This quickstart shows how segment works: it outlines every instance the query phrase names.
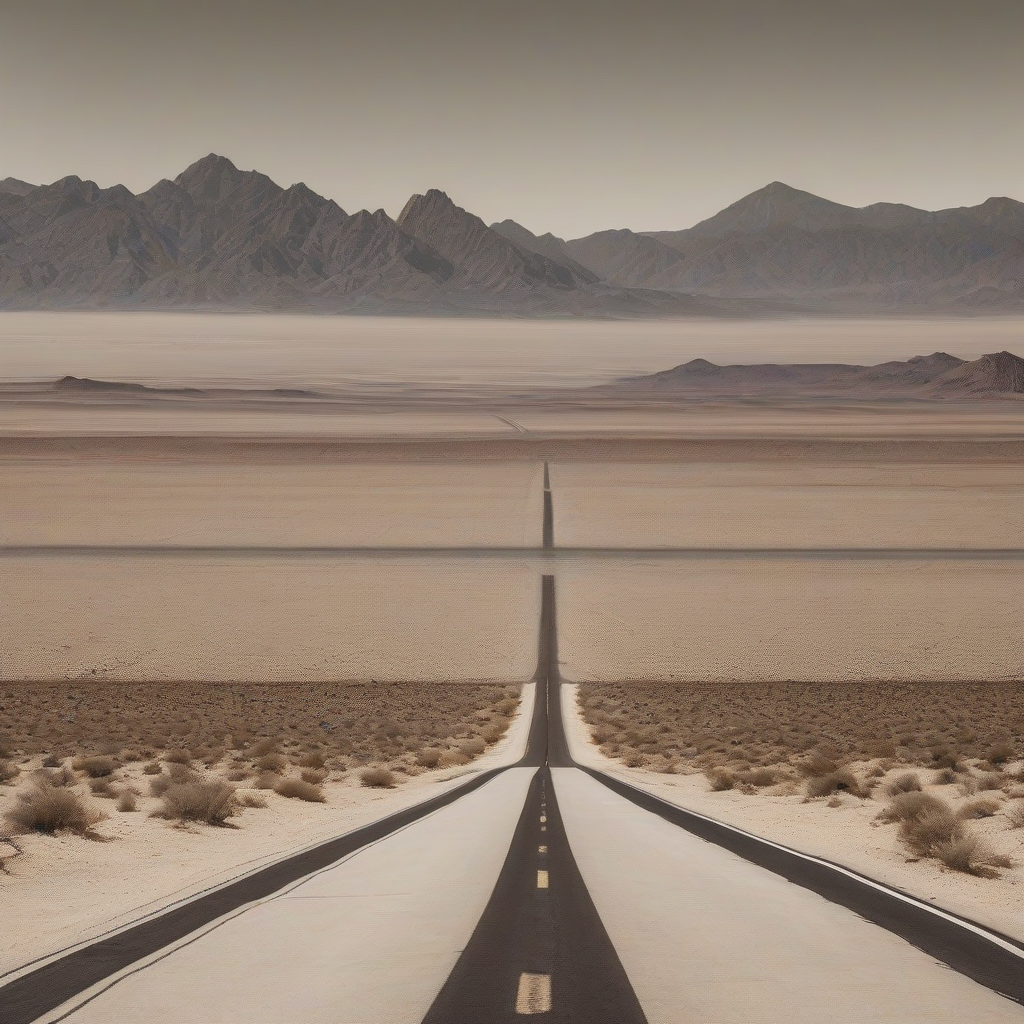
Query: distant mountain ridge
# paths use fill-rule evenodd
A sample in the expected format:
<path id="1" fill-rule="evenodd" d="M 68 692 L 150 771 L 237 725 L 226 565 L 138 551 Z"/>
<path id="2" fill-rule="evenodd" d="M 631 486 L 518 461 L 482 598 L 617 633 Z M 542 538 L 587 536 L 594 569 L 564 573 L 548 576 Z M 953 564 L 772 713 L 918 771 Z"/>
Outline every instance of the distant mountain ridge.
<path id="1" fill-rule="evenodd" d="M 1005 351 L 967 361 L 943 352 L 868 366 L 845 364 L 748 364 L 718 365 L 700 358 L 657 373 L 623 379 L 591 390 L 620 395 L 661 395 L 667 398 L 847 398 L 854 399 L 947 398 L 951 399 L 1008 398 L 1024 395 L 1024 359 Z"/>
<path id="2" fill-rule="evenodd" d="M 1005 198 L 990 199 L 978 207 L 932 212 L 891 204 L 849 208 L 775 182 L 688 230 L 641 233 L 619 228 L 572 240 L 534 234 L 510 219 L 490 226 L 437 189 L 412 197 L 396 221 L 383 211 L 350 213 L 300 183 L 284 188 L 257 171 L 243 171 L 213 153 L 137 196 L 120 184 L 107 189 L 73 176 L 39 187 L 10 177 L 0 181 L 0 309 L 181 308 L 449 315 L 578 316 L 749 316 L 807 312 L 960 311 L 966 313 L 1024 311 L 1024 204 Z"/>

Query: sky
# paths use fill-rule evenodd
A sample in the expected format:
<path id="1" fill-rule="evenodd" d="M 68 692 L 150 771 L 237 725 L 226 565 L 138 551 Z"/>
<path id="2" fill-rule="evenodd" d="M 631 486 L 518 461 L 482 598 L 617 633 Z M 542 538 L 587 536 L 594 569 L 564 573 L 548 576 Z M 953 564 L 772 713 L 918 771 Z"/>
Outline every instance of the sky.
<path id="1" fill-rule="evenodd" d="M 140 191 L 212 151 L 267 174 L 284 186 L 300 180 L 349 211 L 383 208 L 395 217 L 412 193 L 438 187 L 489 222 L 509 217 L 536 231 L 574 237 L 605 228 L 672 229 L 687 227 L 775 179 L 852 206 L 887 200 L 933 209 L 976 204 L 995 194 L 1024 199 L 1024 2 L 1020 0 L 633 0 L 611 3 L 600 0 L 359 0 L 0 0 L 0 173 L 41 184 L 71 174 Z"/>

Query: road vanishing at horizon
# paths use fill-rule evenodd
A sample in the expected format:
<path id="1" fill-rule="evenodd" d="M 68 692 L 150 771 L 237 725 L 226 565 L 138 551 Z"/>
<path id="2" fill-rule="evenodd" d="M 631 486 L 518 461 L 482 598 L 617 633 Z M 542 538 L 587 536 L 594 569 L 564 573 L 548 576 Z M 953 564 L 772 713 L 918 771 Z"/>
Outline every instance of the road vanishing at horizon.
<path id="1" fill-rule="evenodd" d="M 483 771 L 440 796 L 260 870 L 99 940 L 27 968 L 0 987 L 0 1024 L 60 1021 L 88 1024 L 500 1024 L 529 1017 L 566 1024 L 855 1024 L 1024 1024 L 1024 945 L 862 876 L 671 805 L 612 776 L 576 763 L 563 721 L 554 576 L 542 576 L 539 650 L 525 754 L 512 766 Z M 551 538 L 551 491 L 545 472 L 545 543 Z"/>

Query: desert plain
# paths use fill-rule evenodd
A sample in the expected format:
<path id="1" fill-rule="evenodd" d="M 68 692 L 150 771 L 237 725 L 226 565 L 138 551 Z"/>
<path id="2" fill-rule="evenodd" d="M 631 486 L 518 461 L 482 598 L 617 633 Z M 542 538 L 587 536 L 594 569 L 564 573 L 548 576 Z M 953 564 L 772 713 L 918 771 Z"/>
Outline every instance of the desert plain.
<path id="1" fill-rule="evenodd" d="M 0 350 L 18 358 L 0 391 L 0 748 L 0 815 L 7 815 L 0 893 L 9 930 L 0 970 L 11 970 L 109 922 L 413 800 L 500 752 L 536 665 L 540 574 L 556 577 L 560 673 L 580 697 L 579 741 L 635 781 L 791 846 L 818 852 L 1024 937 L 1021 746 L 1017 695 L 1024 671 L 1018 612 L 1024 597 L 1024 404 L 1001 402 L 587 402 L 583 386 L 681 361 L 715 338 L 743 358 L 844 357 L 903 357 L 941 347 L 966 355 L 1008 346 L 1022 334 L 1018 321 L 806 324 L 673 326 L 495 324 L 490 354 L 487 323 L 345 322 L 268 317 L 253 334 L 244 318 L 19 316 L 0 318 Z M 895 780 L 908 773 L 958 811 L 986 793 L 990 805 L 962 817 L 992 854 L 961 871 L 910 851 L 893 824 L 878 823 Z M 48 771 L 105 816 L 77 835 L 13 829 L 11 814 Z M 165 816 L 151 780 L 211 781 L 237 787 L 230 829 Z M 870 747 L 880 736 L 840 726 L 867 700 L 864 687 L 880 687 L 873 713 L 892 725 L 889 748 Z M 855 779 L 817 796 L 802 767 L 816 752 Z M 65 374 L 206 393 L 51 388 Z M 171 700 L 195 709 L 187 731 L 143 729 Z M 548 464 L 554 503 L 554 547 L 542 547 L 543 465 Z M 277 788 L 305 772 L 322 799 L 296 799 Z M 70 878 L 63 912 L 48 904 L 48 878 Z M 74 765 L 92 757 L 111 760 L 107 785 Z M 24 942 L 44 904 L 61 919 Z M 69 362 L 54 340 L 62 330 L 80 341 Z M 135 789 L 139 811 L 116 810 L 119 795 Z M 361 781 L 367 767 L 390 773 L 386 786 Z M 293 360 L 281 359 L 280 331 L 294 339 Z M 571 400 L 551 397 L 555 384 L 572 387 Z M 86 895 L 102 875 L 102 902 Z"/>

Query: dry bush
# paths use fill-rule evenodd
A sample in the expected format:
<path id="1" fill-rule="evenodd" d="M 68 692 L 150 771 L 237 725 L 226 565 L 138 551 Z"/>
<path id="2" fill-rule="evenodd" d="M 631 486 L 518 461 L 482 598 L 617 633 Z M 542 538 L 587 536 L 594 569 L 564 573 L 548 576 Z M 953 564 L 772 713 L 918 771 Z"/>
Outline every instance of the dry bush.
<path id="1" fill-rule="evenodd" d="M 952 815 L 950 807 L 944 800 L 931 794 L 920 792 L 910 792 L 895 796 L 890 802 L 877 816 L 877 820 L 887 823 L 899 822 L 918 817 L 923 814 L 935 811 L 947 810 Z"/>
<path id="2" fill-rule="evenodd" d="M 16 778 L 20 773 L 20 768 L 11 762 L 6 760 L 0 760 L 0 784 L 5 784 Z"/>
<path id="3" fill-rule="evenodd" d="M 238 795 L 238 802 L 242 807 L 251 808 L 267 808 L 267 802 L 265 798 L 254 792 L 245 792 Z"/>
<path id="4" fill-rule="evenodd" d="M 158 775 L 162 773 L 162 767 L 160 763 L 155 761 L 145 764 L 142 770 L 145 775 Z"/>
<path id="5" fill-rule="evenodd" d="M 17 803 L 5 813 L 5 820 L 18 832 L 34 831 L 50 834 L 67 831 L 80 835 L 87 835 L 95 824 L 104 819 L 105 814 L 87 806 L 80 796 L 69 789 L 49 786 L 40 782 L 18 795 Z"/>
<path id="6" fill-rule="evenodd" d="M 995 815 L 1001 808 L 1001 801 L 993 797 L 978 797 L 961 806 L 957 811 L 957 816 L 963 820 L 978 819 Z"/>
<path id="7" fill-rule="evenodd" d="M 237 802 L 234 788 L 221 780 L 208 780 L 172 784 L 163 795 L 161 809 L 153 815 L 176 821 L 200 822 L 221 827 L 237 812 Z"/>
<path id="8" fill-rule="evenodd" d="M 326 771 L 307 768 L 302 770 L 300 774 L 303 782 L 315 786 L 320 786 L 326 781 L 328 773 Z"/>
<path id="9" fill-rule="evenodd" d="M 443 768 L 458 767 L 463 766 L 470 763 L 470 759 L 459 751 L 456 750 L 452 751 L 444 751 L 440 759 L 438 766 Z"/>
<path id="10" fill-rule="evenodd" d="M 831 795 L 838 792 L 844 792 L 857 797 L 864 798 L 870 795 L 870 790 L 863 785 L 852 772 L 843 769 L 823 775 L 813 776 L 807 780 L 806 793 L 809 798 L 818 798 Z"/>
<path id="11" fill-rule="evenodd" d="M 279 774 L 288 766 L 288 759 L 277 753 L 267 753 L 255 759 L 254 764 L 257 769 L 264 772 L 273 772 Z"/>
<path id="12" fill-rule="evenodd" d="M 908 772 L 900 775 L 891 781 L 885 788 L 886 795 L 895 796 L 901 793 L 914 792 L 920 792 L 922 789 L 920 778 L 916 773 Z"/>
<path id="13" fill-rule="evenodd" d="M 933 780 L 933 785 L 946 785 L 955 783 L 959 777 L 956 771 L 951 768 L 944 768 L 935 773 Z"/>
<path id="14" fill-rule="evenodd" d="M 91 778 L 100 778 L 111 775 L 118 767 L 118 762 L 108 756 L 77 757 L 72 763 L 74 770 L 84 773 Z"/>
<path id="15" fill-rule="evenodd" d="M 469 758 L 473 758 L 483 753 L 486 749 L 487 744 L 482 738 L 475 738 L 462 742 L 459 746 L 459 750 Z"/>
<path id="16" fill-rule="evenodd" d="M 1015 803 L 1006 811 L 1006 817 L 1009 827 L 1014 829 L 1024 827 L 1024 803 Z"/>
<path id="17" fill-rule="evenodd" d="M 738 777 L 741 782 L 752 786 L 756 788 L 763 788 L 773 785 L 779 780 L 779 776 L 777 772 L 770 768 L 762 767 L 739 773 Z"/>
<path id="18" fill-rule="evenodd" d="M 93 796 L 113 799 L 118 793 L 110 787 L 112 780 L 110 776 L 103 777 L 90 779 L 89 788 Z"/>
<path id="19" fill-rule="evenodd" d="M 237 768 L 228 771 L 227 776 L 228 781 L 235 782 L 240 782 L 251 777 L 252 775 L 252 771 L 245 768 Z"/>
<path id="20" fill-rule="evenodd" d="M 706 771 L 705 775 L 709 782 L 711 790 L 718 792 L 730 790 L 734 788 L 737 782 L 736 774 L 726 769 L 720 768 L 711 768 Z"/>
<path id="21" fill-rule="evenodd" d="M 134 812 L 138 810 L 137 795 L 133 790 L 125 789 L 118 796 L 115 806 L 118 812 Z"/>
<path id="22" fill-rule="evenodd" d="M 162 760 L 170 764 L 175 764 L 190 765 L 193 759 L 190 751 L 182 748 L 170 749 L 164 754 Z"/>
<path id="23" fill-rule="evenodd" d="M 983 840 L 975 835 L 967 833 L 955 837 L 937 846 L 933 855 L 949 869 L 984 877 L 999 877 L 992 869 L 997 867 L 1008 868 L 1013 866 L 1011 859 L 1004 855 L 994 853 Z"/>
<path id="24" fill-rule="evenodd" d="M 387 769 L 380 767 L 372 767 L 363 770 L 360 774 L 360 781 L 362 786 L 373 788 L 394 788 L 396 781 L 394 773 Z"/>
<path id="25" fill-rule="evenodd" d="M 34 777 L 40 781 L 51 786 L 60 788 L 71 787 L 77 784 L 79 780 L 73 771 L 66 766 L 62 766 L 57 769 L 41 769 L 33 773 Z"/>
<path id="26" fill-rule="evenodd" d="M 955 840 L 963 839 L 967 834 L 962 823 L 952 812 L 950 807 L 928 809 L 918 815 L 904 819 L 900 824 L 899 839 L 916 855 L 924 857 L 937 856 L 939 850 L 945 848 Z"/>
<path id="27" fill-rule="evenodd" d="M 325 802 L 326 798 L 320 785 L 297 779 L 283 779 L 273 790 L 282 797 L 294 798 L 309 802 Z"/>
<path id="28" fill-rule="evenodd" d="M 437 768 L 443 755 L 443 751 L 437 748 L 425 748 L 420 750 L 416 757 L 416 762 L 419 766 L 431 769 Z"/>
<path id="29" fill-rule="evenodd" d="M 41 766 L 45 768 L 57 768 L 62 767 L 63 764 L 62 759 L 53 754 L 48 754 L 42 759 Z"/>
<path id="30" fill-rule="evenodd" d="M 298 760 L 297 763 L 300 768 L 319 769 L 323 769 L 326 763 L 326 759 L 322 753 L 318 751 L 304 753 Z"/>
<path id="31" fill-rule="evenodd" d="M 837 772 L 839 768 L 839 764 L 833 758 L 828 756 L 821 751 L 813 751 L 808 757 L 801 762 L 798 767 L 803 774 L 810 778 L 829 776 Z"/>
<path id="32" fill-rule="evenodd" d="M 275 752 L 279 744 L 278 740 L 270 738 L 265 738 L 258 741 L 251 750 L 251 754 L 254 758 L 263 756 Z"/>
<path id="33" fill-rule="evenodd" d="M 1006 786 L 1009 780 L 1005 773 L 998 771 L 992 772 L 984 772 L 977 776 L 976 780 L 978 791 L 988 791 L 999 790 Z"/>
<path id="34" fill-rule="evenodd" d="M 149 786 L 150 795 L 157 797 L 162 797 L 174 782 L 169 775 L 162 774 L 151 779 Z"/>
<path id="35" fill-rule="evenodd" d="M 273 790 L 282 780 L 282 776 L 274 772 L 261 772 L 257 777 L 253 783 L 253 788 L 261 790 Z"/>
<path id="36" fill-rule="evenodd" d="M 633 752 L 624 757 L 624 762 L 628 767 L 635 768 L 642 767 L 648 763 L 648 758 L 645 754 L 638 752 Z"/>
<path id="37" fill-rule="evenodd" d="M 995 765 L 1000 765 L 1006 762 L 1014 759 L 1015 751 L 1013 744 L 1005 741 L 996 741 L 989 750 L 987 754 L 987 760 Z"/>

